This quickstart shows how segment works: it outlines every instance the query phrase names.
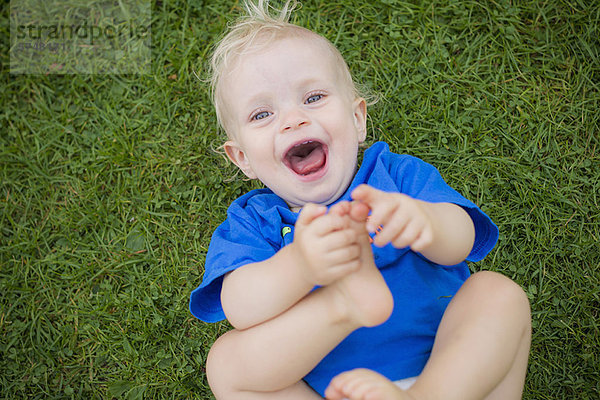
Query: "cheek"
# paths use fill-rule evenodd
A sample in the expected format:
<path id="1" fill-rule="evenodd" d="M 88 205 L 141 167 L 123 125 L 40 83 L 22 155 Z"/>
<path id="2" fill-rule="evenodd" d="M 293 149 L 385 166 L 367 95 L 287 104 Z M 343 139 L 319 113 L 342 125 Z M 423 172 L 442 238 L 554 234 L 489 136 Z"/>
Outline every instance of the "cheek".
<path id="1" fill-rule="evenodd" d="M 258 170 L 261 169 L 271 168 L 274 159 L 271 150 L 271 146 L 267 143 L 263 143 L 263 141 L 256 139 L 257 140 L 248 141 L 245 146 L 246 150 L 246 154 L 250 161 L 250 163 L 254 169 Z"/>

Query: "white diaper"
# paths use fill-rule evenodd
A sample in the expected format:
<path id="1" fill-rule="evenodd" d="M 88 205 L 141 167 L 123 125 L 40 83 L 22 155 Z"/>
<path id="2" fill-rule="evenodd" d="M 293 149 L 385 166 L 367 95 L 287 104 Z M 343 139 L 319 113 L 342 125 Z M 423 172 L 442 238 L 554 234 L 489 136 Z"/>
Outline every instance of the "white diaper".
<path id="1" fill-rule="evenodd" d="M 400 380 L 394 382 L 396 386 L 398 386 L 400 389 L 405 390 L 409 389 L 416 381 L 417 379 L 417 377 L 410 377 L 412 378 L 407 378 Z"/>
<path id="2" fill-rule="evenodd" d="M 400 388 L 400 389 L 405 390 L 409 389 L 416 381 L 418 377 L 410 377 L 412 378 L 407 378 L 399 380 L 394 382 L 394 384 Z M 343 400 L 347 400 L 349 399 L 345 399 Z"/>

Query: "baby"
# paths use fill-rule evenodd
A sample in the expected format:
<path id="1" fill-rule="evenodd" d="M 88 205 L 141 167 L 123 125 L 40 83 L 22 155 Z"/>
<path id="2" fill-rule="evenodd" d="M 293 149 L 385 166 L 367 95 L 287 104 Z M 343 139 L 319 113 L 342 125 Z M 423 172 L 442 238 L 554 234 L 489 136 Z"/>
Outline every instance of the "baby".
<path id="1" fill-rule="evenodd" d="M 206 369 L 209 385 L 218 399 L 391 399 L 516 399 L 521 397 L 527 365 L 531 330 L 528 300 L 518 285 L 497 273 L 481 272 L 470 276 L 466 260 L 479 261 L 496 245 L 498 229 L 478 207 L 448 186 L 434 167 L 412 156 L 392 154 L 382 141 L 366 150 L 361 166 L 357 169 L 357 152 L 366 135 L 367 104 L 357 91 L 341 54 L 331 43 L 318 34 L 287 22 L 294 5 L 287 1 L 278 17 L 269 16 L 267 2 L 247 3 L 248 16 L 237 23 L 221 41 L 213 56 L 213 96 L 218 118 L 229 138 L 223 146 L 228 157 L 248 178 L 260 180 L 267 188 L 252 191 L 232 202 L 225 221 L 214 232 L 208 252 L 202 284 L 191 294 L 190 307 L 192 314 L 209 323 L 227 318 L 234 328 L 217 340 L 209 352 Z"/>

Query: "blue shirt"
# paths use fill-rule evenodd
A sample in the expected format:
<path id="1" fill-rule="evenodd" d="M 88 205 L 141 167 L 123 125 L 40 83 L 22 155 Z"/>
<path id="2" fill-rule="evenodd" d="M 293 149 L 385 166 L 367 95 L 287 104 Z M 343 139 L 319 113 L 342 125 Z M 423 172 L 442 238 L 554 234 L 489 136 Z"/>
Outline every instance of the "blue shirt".
<path id="1" fill-rule="evenodd" d="M 339 373 L 355 368 L 366 368 L 374 370 L 393 380 L 397 380 L 418 375 L 428 359 L 440 320 L 449 302 L 470 274 L 466 262 L 451 266 L 438 265 L 407 248 L 396 249 L 391 244 L 381 248 L 373 246 L 374 260 L 394 296 L 394 309 L 390 318 L 383 324 L 373 328 L 361 328 L 352 333 L 335 348 L 303 379 L 322 395 L 330 380 Z M 228 209 L 227 218 L 214 232 L 207 255 L 203 283 L 191 293 L 190 308 L 193 315 L 207 323 L 226 319 L 219 299 L 224 274 L 249 263 L 259 262 L 271 257 L 280 249 L 293 241 L 294 227 L 298 214 L 290 210 L 286 202 L 268 189 L 258 189 L 250 192 L 234 201 Z M 412 156 L 393 154 L 386 143 L 378 142 L 366 150 L 362 164 L 346 192 L 336 201 L 351 200 L 350 195 L 354 188 L 363 183 L 385 192 L 399 192 L 423 201 L 454 203 L 464 208 L 472 219 L 475 227 L 475 242 L 467 261 L 478 261 L 484 258 L 497 242 L 498 230 L 491 220 L 474 204 L 447 185 L 434 167 Z"/>

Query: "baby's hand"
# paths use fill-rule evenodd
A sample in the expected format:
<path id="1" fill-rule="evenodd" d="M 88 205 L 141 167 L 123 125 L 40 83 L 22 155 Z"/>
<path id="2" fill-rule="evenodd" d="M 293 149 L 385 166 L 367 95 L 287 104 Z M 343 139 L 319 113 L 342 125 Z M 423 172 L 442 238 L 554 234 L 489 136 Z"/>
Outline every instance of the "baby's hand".
<path id="1" fill-rule="evenodd" d="M 325 286 L 354 271 L 360 267 L 360 247 L 356 230 L 352 228 L 349 213 L 351 204 L 344 202 L 332 207 L 333 212 L 327 213 L 326 207 L 313 204 L 308 204 L 304 206 L 296 222 L 293 245 L 306 278 L 311 284 Z"/>
<path id="2" fill-rule="evenodd" d="M 397 248 L 410 247 L 413 251 L 420 252 L 427 248 L 433 241 L 434 236 L 433 223 L 427 211 L 427 203 L 400 193 L 387 193 L 364 184 L 357 187 L 351 194 L 352 198 L 366 204 L 371 210 L 371 215 L 367 223 L 368 232 L 377 232 L 373 243 L 381 248 L 391 242 Z M 382 227 L 379 231 L 378 226 Z"/>

